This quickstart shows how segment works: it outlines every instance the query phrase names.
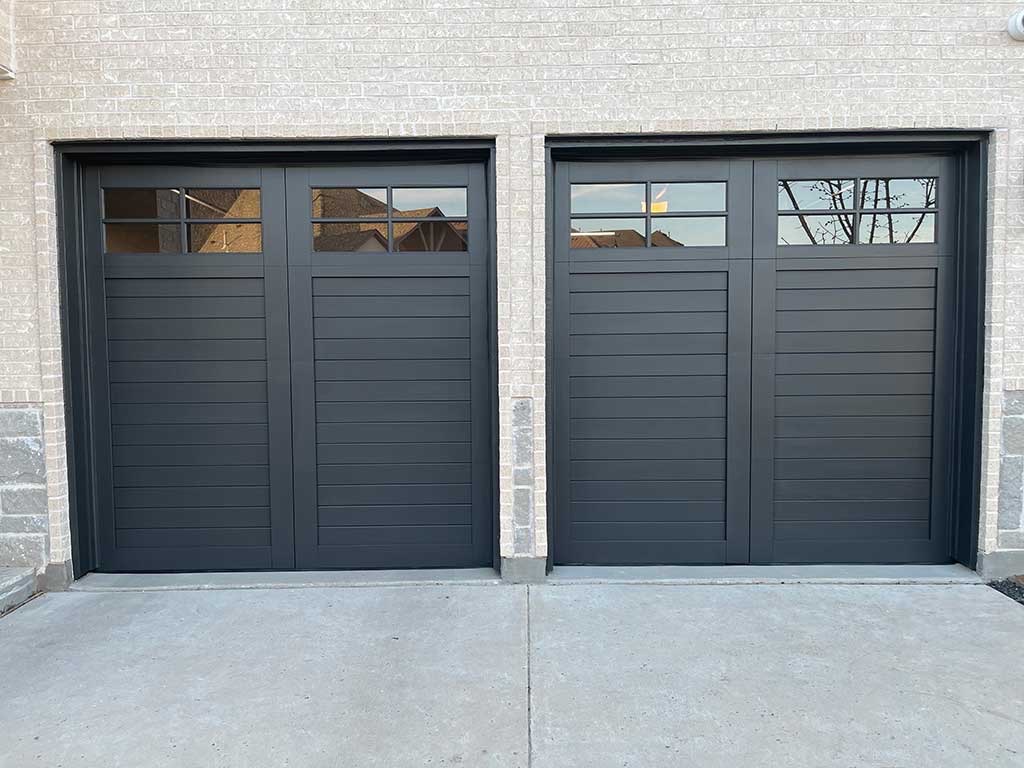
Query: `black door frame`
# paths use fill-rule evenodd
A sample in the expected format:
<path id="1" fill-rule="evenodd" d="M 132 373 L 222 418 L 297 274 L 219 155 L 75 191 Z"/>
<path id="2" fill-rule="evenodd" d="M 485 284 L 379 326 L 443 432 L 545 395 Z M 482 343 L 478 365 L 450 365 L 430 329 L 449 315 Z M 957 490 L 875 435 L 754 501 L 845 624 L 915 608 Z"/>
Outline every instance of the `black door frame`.
<path id="1" fill-rule="evenodd" d="M 96 462 L 91 449 L 98 419 L 93 412 L 89 371 L 93 363 L 86 306 L 84 185 L 87 169 L 96 165 L 159 165 L 200 167 L 259 166 L 282 168 L 286 166 L 340 164 L 432 164 L 476 162 L 484 164 L 487 201 L 487 294 L 490 433 L 497 435 L 497 413 L 496 244 L 495 147 L 493 140 L 467 138 L 447 140 L 283 141 L 72 141 L 55 143 L 59 287 L 69 505 L 73 574 L 76 579 L 99 566 L 99 517 L 95 512 L 97 505 Z M 490 485 L 492 516 L 492 565 L 498 566 L 498 464 L 497 441 L 492 439 Z"/>
<path id="2" fill-rule="evenodd" d="M 954 159 L 960 196 L 956 230 L 955 318 L 953 356 L 954 380 L 950 383 L 953 406 L 948 444 L 951 467 L 955 468 L 950 486 L 949 557 L 972 568 L 976 568 L 980 506 L 984 357 L 984 327 L 988 153 L 990 131 L 949 131 L 874 131 L 822 133 L 796 133 L 628 137 L 616 136 L 549 136 L 546 143 L 546 386 L 549 396 L 546 401 L 547 478 L 548 571 L 554 567 L 559 494 L 554 434 L 556 419 L 555 385 L 557 359 L 554 322 L 557 309 L 554 291 L 555 251 L 555 176 L 557 163 L 571 161 L 724 159 L 737 158 L 810 157 L 828 155 L 864 155 L 946 153 Z"/>

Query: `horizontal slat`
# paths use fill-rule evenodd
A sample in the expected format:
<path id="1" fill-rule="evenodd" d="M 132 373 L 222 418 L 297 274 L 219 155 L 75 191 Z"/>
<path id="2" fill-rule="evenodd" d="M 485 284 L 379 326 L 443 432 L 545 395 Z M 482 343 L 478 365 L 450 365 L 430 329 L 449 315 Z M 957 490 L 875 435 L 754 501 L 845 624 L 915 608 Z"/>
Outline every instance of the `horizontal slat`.
<path id="1" fill-rule="evenodd" d="M 387 318 L 410 317 L 467 317 L 469 313 L 469 296 L 401 296 L 397 297 L 377 296 L 320 296 L 313 299 L 313 312 L 315 318 Z"/>
<path id="2" fill-rule="evenodd" d="M 872 270 L 868 269 L 846 270 L 780 270 L 776 272 L 776 286 L 781 289 L 832 288 L 865 288 L 926 287 L 935 285 L 935 269 L 906 269 L 896 268 Z"/>
<path id="3" fill-rule="evenodd" d="M 319 525 L 325 527 L 361 525 L 469 525 L 472 521 L 472 506 L 468 504 L 415 504 L 411 505 L 320 506 L 318 507 L 317 514 Z"/>
<path id="4" fill-rule="evenodd" d="M 695 312 L 659 313 L 651 312 L 642 314 L 601 314 L 571 315 L 570 320 L 570 333 L 575 334 L 618 334 L 651 333 L 724 333 L 727 329 L 727 312 Z"/>
<path id="5" fill-rule="evenodd" d="M 261 339 L 232 339 L 230 340 L 149 340 L 113 341 L 108 344 L 108 359 L 113 362 L 128 361 L 261 361 L 266 359 L 266 342 Z"/>
<path id="6" fill-rule="evenodd" d="M 124 383 L 151 383 L 220 382 L 259 382 L 267 380 L 267 367 L 264 361 L 228 361 L 205 360 L 201 361 L 145 361 L 113 362 L 109 363 L 109 376 L 111 384 Z"/>
<path id="7" fill-rule="evenodd" d="M 382 318 L 318 318 L 314 320 L 314 333 L 317 340 L 328 338 L 341 339 L 366 338 L 464 338 L 470 335 L 470 323 L 469 318 L 420 317 Z"/>
<path id="8" fill-rule="evenodd" d="M 407 422 L 367 423 L 334 424 L 328 423 L 318 424 L 316 430 L 318 443 L 384 443 L 465 442 L 471 439 L 472 430 L 470 422 Z"/>
<path id="9" fill-rule="evenodd" d="M 726 355 L 687 355 L 582 356 L 571 357 L 569 361 L 569 376 L 672 376 L 679 375 L 724 376 L 726 372 Z"/>
<path id="10" fill-rule="evenodd" d="M 233 296 L 207 297 L 152 297 L 130 298 L 114 297 L 106 299 L 107 318 L 171 318 L 182 319 L 186 318 L 205 319 L 262 318 L 265 313 L 263 296 L 243 297 Z"/>
<path id="11" fill-rule="evenodd" d="M 191 467 L 207 465 L 268 465 L 268 449 L 266 445 L 133 445 L 113 448 L 113 466 L 187 466 Z"/>
<path id="12" fill-rule="evenodd" d="M 570 484 L 570 497 L 572 501 L 664 501 L 668 500 L 721 501 L 725 499 L 725 483 L 720 481 L 575 481 Z"/>
<path id="13" fill-rule="evenodd" d="M 721 501 L 649 502 L 593 501 L 570 503 L 571 519 L 578 522 L 720 522 L 725 521 L 725 503 Z"/>
<path id="14" fill-rule="evenodd" d="M 369 546 L 392 545 L 423 546 L 469 546 L 472 542 L 472 527 L 468 525 L 391 525 L 381 526 L 320 527 L 318 531 L 318 543 L 322 546 Z"/>
<path id="15" fill-rule="evenodd" d="M 140 488 L 114 488 L 114 502 L 116 507 L 146 507 L 150 508 L 171 507 L 238 507 L 265 506 L 269 505 L 269 490 L 266 486 L 236 487 L 162 487 Z"/>
<path id="16" fill-rule="evenodd" d="M 105 284 L 106 297 L 213 297 L 246 296 L 262 297 L 264 293 L 264 280 L 259 278 L 175 278 L 165 279 L 149 278 L 139 279 L 106 279 Z"/>
<path id="17" fill-rule="evenodd" d="M 775 526 L 775 537 L 779 540 L 825 540 L 838 541 L 920 539 L 927 539 L 929 534 L 929 525 L 927 521 L 882 521 L 860 522 L 840 522 L 778 522 Z"/>
<path id="18" fill-rule="evenodd" d="M 265 527 L 253 527 L 249 528 L 168 528 L 118 529 L 115 534 L 118 547 L 141 548 L 232 546 L 250 547 L 255 546 L 269 546 L 271 542 L 270 528 Z"/>
<path id="19" fill-rule="evenodd" d="M 930 474 L 930 458 L 882 458 L 878 459 L 858 458 L 818 459 L 776 459 L 774 463 L 775 479 L 852 479 L 869 480 L 885 478 L 928 478 Z"/>
<path id="20" fill-rule="evenodd" d="M 270 507 L 257 507 L 131 508 L 124 508 L 116 510 L 116 524 L 118 528 L 170 528 L 265 527 L 270 525 Z"/>
<path id="21" fill-rule="evenodd" d="M 112 429 L 112 440 L 114 445 L 225 445 L 265 445 L 268 439 L 268 429 L 266 425 L 258 424 L 169 424 L 167 425 L 115 425 Z"/>
<path id="22" fill-rule="evenodd" d="M 782 353 L 775 356 L 775 370 L 777 374 L 897 373 L 932 373 L 934 365 L 933 354 L 924 352 L 912 353 L 889 352 L 891 353 L 858 353 L 800 354 Z"/>
<path id="23" fill-rule="evenodd" d="M 618 377 L 578 377 L 570 379 L 570 394 L 573 399 L 606 397 L 623 398 L 643 398 L 684 397 L 702 401 L 694 403 L 695 407 L 709 407 L 711 399 L 719 399 L 724 396 L 726 387 L 726 376 L 620 376 Z"/>
<path id="24" fill-rule="evenodd" d="M 390 485 L 320 485 L 317 490 L 318 504 L 332 506 L 380 504 L 391 505 L 443 504 L 470 504 L 472 500 L 472 486 L 468 484 L 412 484 Z"/>
<path id="25" fill-rule="evenodd" d="M 569 290 L 573 293 L 619 291 L 671 291 L 726 290 L 728 283 L 728 274 L 723 272 L 647 273 L 627 273 L 611 274 L 579 273 L 573 274 L 570 280 Z"/>
<path id="26" fill-rule="evenodd" d="M 328 360 L 315 362 L 315 375 L 318 382 L 333 381 L 449 381 L 469 380 L 471 372 L 470 360 L 352 360 L 338 361 Z"/>
<path id="27" fill-rule="evenodd" d="M 468 400 L 470 396 L 470 383 L 466 381 L 367 381 L 345 382 L 318 382 L 315 389 L 317 402 L 344 402 L 417 401 L 461 401 Z"/>
<path id="28" fill-rule="evenodd" d="M 776 309 L 781 311 L 790 310 L 862 310 L 885 309 L 932 309 L 935 305 L 935 288 L 904 288 L 886 287 L 884 288 L 846 288 L 786 289 L 777 291 L 776 300 Z"/>
<path id="29" fill-rule="evenodd" d="M 170 339 L 265 339 L 265 322 L 263 318 L 225 318 L 214 320 L 207 318 L 190 318 L 188 319 L 112 319 L 107 322 L 108 337 L 111 341 L 140 339 L 145 340 Z"/>
<path id="30" fill-rule="evenodd" d="M 928 520 L 930 513 L 930 502 L 926 500 L 874 500 L 808 501 L 776 501 L 773 508 L 776 522 L 795 521 L 869 521 L 902 520 Z"/>
<path id="31" fill-rule="evenodd" d="M 111 384 L 111 403 L 142 402 L 157 404 L 169 402 L 193 402 L 266 403 L 266 382 L 258 381 L 247 382 L 202 382 L 174 383 L 148 382 L 140 384 Z"/>
<path id="32" fill-rule="evenodd" d="M 337 444 L 321 444 L 317 446 L 317 460 L 323 464 L 367 464 L 391 462 L 416 463 L 471 462 L 471 442 L 459 443 L 367 443 Z"/>
<path id="33" fill-rule="evenodd" d="M 927 437 L 931 435 L 931 418 L 926 416 L 849 417 L 783 417 L 775 419 L 775 435 L 781 437 Z"/>
<path id="34" fill-rule="evenodd" d="M 190 486 L 248 486 L 269 484 L 269 470 L 268 466 L 208 465 L 206 466 L 137 466 L 115 467 L 113 471 L 113 482 L 115 487 Z"/>
<path id="35" fill-rule="evenodd" d="M 636 419 L 571 419 L 570 432 L 571 439 L 625 439 L 648 438 L 725 438 L 725 418 Z"/>
<path id="36" fill-rule="evenodd" d="M 468 359 L 470 355 L 470 339 L 421 339 L 319 339 L 314 342 L 314 355 L 317 360 L 387 359 Z"/>
<path id="37" fill-rule="evenodd" d="M 319 403 L 316 407 L 316 418 L 318 423 L 389 422 L 433 421 L 437 422 L 452 421 L 469 421 L 471 417 L 471 410 L 469 401 L 455 402 L 426 401 L 422 402 L 326 403 Z"/>
<path id="38" fill-rule="evenodd" d="M 622 290 L 612 292 L 575 293 L 570 295 L 570 312 L 577 314 L 610 313 L 681 312 L 694 312 L 725 311 L 727 306 L 727 291 L 668 290 L 631 292 Z"/>
<path id="39" fill-rule="evenodd" d="M 147 403 L 125 404 L 116 404 L 111 407 L 112 424 L 168 424 L 191 423 L 212 423 L 263 424 L 267 423 L 267 407 L 265 403 L 164 403 L 157 405 Z"/>
<path id="40" fill-rule="evenodd" d="M 727 335 L 722 333 L 679 334 L 662 333 L 664 334 L 631 334 L 575 335 L 570 337 L 570 355 L 650 355 L 673 354 L 725 354 L 727 350 Z"/>
<path id="41" fill-rule="evenodd" d="M 575 398 L 571 400 L 571 418 L 598 418 L 613 417 L 617 419 L 626 418 L 683 418 L 708 416 L 707 398 L 685 397 L 631 398 Z M 718 393 L 724 397 L 724 390 Z"/>
<path id="42" fill-rule="evenodd" d="M 934 333 L 930 331 L 906 331 L 902 332 L 880 331 L 810 331 L 808 332 L 776 333 L 776 351 L 780 353 L 841 352 L 851 353 L 862 352 L 930 352 L 934 346 Z"/>
<path id="43" fill-rule="evenodd" d="M 782 374 L 775 377 L 776 394 L 781 396 L 798 395 L 870 395 L 874 394 L 889 395 L 923 395 L 932 393 L 932 374 L 850 374 L 816 375 L 807 374 L 793 375 Z"/>
<path id="44" fill-rule="evenodd" d="M 698 439 L 648 439 L 572 440 L 570 444 L 570 457 L 575 460 L 625 459 L 649 459 L 680 460 L 704 458 L 711 459 L 723 459 L 726 454 L 726 442 L 724 438 L 720 439 L 696 438 Z"/>
<path id="45" fill-rule="evenodd" d="M 322 464 L 317 467 L 317 481 L 324 485 L 406 483 L 420 484 L 427 483 L 445 484 L 452 483 L 468 483 L 472 481 L 471 465 L 467 463 L 450 463 L 434 464 L 422 463 L 406 464 L 397 463 L 335 465 Z"/>
<path id="46" fill-rule="evenodd" d="M 931 457 L 931 439 L 926 437 L 906 438 L 857 438 L 851 437 L 833 438 L 777 438 L 775 442 L 775 457 L 780 458 L 839 458 L 843 457 L 866 458 L 914 458 Z"/>
<path id="47" fill-rule="evenodd" d="M 463 277 L 318 277 L 313 280 L 313 293 L 314 297 L 325 296 L 454 296 L 467 295 L 469 291 L 469 280 Z"/>
<path id="48" fill-rule="evenodd" d="M 779 500 L 835 500 L 872 499 L 924 499 L 929 497 L 930 489 L 930 480 L 926 479 L 872 479 L 870 483 L 859 480 L 774 480 L 774 499 Z"/>
<path id="49" fill-rule="evenodd" d="M 570 463 L 570 479 L 575 480 L 725 480 L 725 460 L 659 460 L 637 459 L 635 460 L 575 460 Z"/>
<path id="50" fill-rule="evenodd" d="M 717 522 L 587 522 L 573 521 L 571 535 L 575 541 L 599 541 L 620 542 L 643 541 L 719 541 L 725 539 L 725 524 Z"/>
<path id="51" fill-rule="evenodd" d="M 931 395 L 835 395 L 833 396 L 792 396 L 775 398 L 775 412 L 777 416 L 869 416 L 904 415 L 931 415 Z"/>
<path id="52" fill-rule="evenodd" d="M 776 311 L 776 330 L 781 332 L 796 331 L 872 331 L 879 330 L 897 332 L 934 329 L 934 311 L 929 309 L 839 310 Z"/>

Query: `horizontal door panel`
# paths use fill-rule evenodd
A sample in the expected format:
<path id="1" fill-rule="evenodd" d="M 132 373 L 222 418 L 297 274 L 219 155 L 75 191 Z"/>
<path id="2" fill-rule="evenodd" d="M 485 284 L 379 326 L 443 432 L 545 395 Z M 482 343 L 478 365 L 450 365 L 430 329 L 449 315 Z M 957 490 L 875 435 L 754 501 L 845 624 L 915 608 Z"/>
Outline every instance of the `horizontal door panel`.
<path id="1" fill-rule="evenodd" d="M 775 457 L 780 458 L 827 458 L 831 457 L 876 458 L 892 457 L 897 458 L 914 458 L 931 457 L 931 438 L 873 438 L 833 437 L 831 438 L 776 438 L 775 443 Z"/>
<path id="2" fill-rule="evenodd" d="M 588 502 L 572 502 L 571 507 L 572 519 L 578 522 L 709 522 L 723 523 L 725 519 L 725 501 L 590 501 Z"/>
<path id="3" fill-rule="evenodd" d="M 571 439 L 624 439 L 647 438 L 725 438 L 725 418 L 697 418 L 647 419 L 571 419 L 570 434 Z"/>
<path id="4" fill-rule="evenodd" d="M 864 417 L 781 417 L 776 419 L 776 435 L 780 437 L 929 437 L 931 433 L 931 418 L 927 416 L 866 416 Z"/>
<path id="5" fill-rule="evenodd" d="M 569 290 L 571 294 L 590 292 L 643 291 L 721 291 L 726 289 L 728 284 L 728 274 L 723 272 L 670 272 L 607 274 L 577 273 L 572 276 L 569 282 Z"/>
<path id="6" fill-rule="evenodd" d="M 635 541 L 716 541 L 725 539 L 725 522 L 590 522 L 578 521 L 573 523 L 573 537 L 581 542 L 598 541 L 626 542 Z"/>
<path id="7" fill-rule="evenodd" d="M 790 332 L 776 334 L 775 350 L 780 353 L 814 353 L 909 352 L 922 352 L 931 353 L 934 347 L 934 334 L 931 330 L 894 333 L 889 331 L 824 331 Z"/>
<path id="8" fill-rule="evenodd" d="M 367 546 L 400 545 L 423 547 L 432 546 L 453 546 L 466 547 L 472 544 L 472 527 L 468 525 L 427 525 L 423 526 L 405 525 L 369 526 L 325 527 L 321 525 L 318 531 L 319 543 L 324 546 Z"/>
<path id="9" fill-rule="evenodd" d="M 155 297 L 264 297 L 264 280 L 260 278 L 180 278 L 176 279 L 160 278 L 121 278 L 119 279 L 106 279 L 104 287 L 107 298 L 120 297 L 132 298 Z"/>
<path id="10" fill-rule="evenodd" d="M 879 458 L 797 459 L 775 459 L 775 479 L 849 479 L 870 480 L 884 478 L 930 478 L 930 459 L 926 457 L 920 458 Z"/>
<path id="11" fill-rule="evenodd" d="M 203 466 L 166 466 L 162 467 L 144 466 L 115 467 L 113 473 L 114 487 L 187 486 L 245 486 L 269 484 L 269 470 L 268 466 L 248 465 L 207 465 Z"/>
<path id="12" fill-rule="evenodd" d="M 572 357 L 569 363 L 569 374 L 574 377 L 597 376 L 686 376 L 690 375 L 713 376 L 724 376 L 726 372 L 726 357 L 722 355 L 683 355 L 578 356 Z"/>
<path id="13" fill-rule="evenodd" d="M 319 505 L 335 506 L 381 504 L 386 505 L 449 504 L 472 504 L 472 486 L 468 484 L 403 484 L 401 485 L 318 485 L 317 497 Z"/>
<path id="14" fill-rule="evenodd" d="M 676 460 L 618 459 L 616 460 L 575 460 L 570 463 L 570 479 L 577 480 L 725 480 L 725 460 Z"/>
<path id="15" fill-rule="evenodd" d="M 727 335 L 723 333 L 703 333 L 693 334 L 659 333 L 651 334 L 574 335 L 570 337 L 570 355 L 678 355 L 725 354 L 727 350 Z"/>
<path id="16" fill-rule="evenodd" d="M 270 546 L 271 536 L 269 527 L 256 528 L 169 528 L 117 529 L 116 534 L 117 546 L 135 548 L 204 547 L 261 547 Z"/>
<path id="17" fill-rule="evenodd" d="M 148 382 L 146 383 L 116 383 L 110 385 L 110 398 L 112 404 L 146 403 L 156 406 L 171 403 L 226 403 L 230 404 L 247 403 L 265 405 L 267 398 L 267 386 L 265 382 Z"/>
<path id="18" fill-rule="evenodd" d="M 316 451 L 317 459 L 322 464 L 368 464 L 389 462 L 418 463 L 463 462 L 471 461 L 471 442 L 444 443 L 431 442 L 421 443 L 378 443 L 318 444 Z"/>
<path id="19" fill-rule="evenodd" d="M 147 340 L 169 339 L 188 340 L 219 339 L 264 339 L 266 335 L 265 321 L 261 318 L 223 318 L 216 320 L 200 318 L 188 319 L 112 319 L 107 323 L 108 337 L 111 341 L 140 339 Z"/>
<path id="20" fill-rule="evenodd" d="M 570 333 L 575 334 L 620 334 L 649 333 L 726 333 L 726 312 L 689 312 L 662 313 L 650 312 L 642 314 L 598 314 L 574 315 L 570 317 Z"/>
<path id="21" fill-rule="evenodd" d="M 690 312 L 726 311 L 727 291 L 699 291 L 695 290 L 673 291 L 668 290 L 656 291 L 635 291 L 618 290 L 607 293 L 573 293 L 570 298 L 570 312 L 577 314 L 608 313 Z"/>
<path id="22" fill-rule="evenodd" d="M 329 296 L 370 296 L 375 297 L 398 296 L 458 296 L 469 295 L 468 279 L 464 277 L 397 277 L 318 277 L 313 279 L 313 293 L 314 297 Z"/>
<path id="23" fill-rule="evenodd" d="M 930 353 L 889 352 L 885 353 L 776 354 L 775 369 L 777 374 L 840 374 L 925 373 L 930 375 L 934 366 L 934 356 Z"/>
<path id="24" fill-rule="evenodd" d="M 470 339 L 431 339 L 427 338 L 407 339 L 398 339 L 319 339 L 315 341 L 314 348 L 315 359 L 319 361 L 327 360 L 410 359 L 470 359 Z"/>
<path id="25" fill-rule="evenodd" d="M 468 504 L 432 504 L 392 505 L 377 504 L 358 506 L 318 506 L 318 524 L 323 527 L 333 527 L 362 525 L 369 526 L 427 525 L 470 525 L 472 518 L 472 507 Z"/>
<path id="26" fill-rule="evenodd" d="M 881 416 L 927 416 L 931 414 L 931 395 L 832 395 L 828 396 L 806 395 L 806 396 L 775 397 L 775 412 L 777 416 L 851 416 L 858 417 Z"/>
<path id="27" fill-rule="evenodd" d="M 183 319 L 188 318 L 216 319 L 263 318 L 265 313 L 264 300 L 262 296 L 246 296 L 184 297 L 140 297 L 136 298 L 112 297 L 107 299 L 107 315 L 109 319 L 154 318 Z"/>
<path id="28" fill-rule="evenodd" d="M 597 397 L 581 397 L 572 399 L 570 416 L 574 419 L 597 419 L 613 415 L 616 419 L 629 418 L 681 418 L 705 416 L 709 412 L 705 406 L 707 398 L 683 397 L 657 397 L 653 398 L 631 397 L 603 398 Z M 715 393 L 724 397 L 724 386 Z"/>
<path id="29" fill-rule="evenodd" d="M 313 305 L 314 318 L 378 318 L 469 317 L 469 296 L 401 296 L 397 297 L 377 296 L 320 296 L 314 298 Z"/>
<path id="30" fill-rule="evenodd" d="M 683 398 L 692 400 L 692 407 L 701 409 L 701 414 L 707 414 L 706 408 L 717 406 L 712 400 L 720 400 L 725 394 L 726 376 L 696 376 L 637 376 L 575 377 L 569 380 L 570 394 L 573 399 L 616 398 L 617 403 L 633 398 L 639 399 L 652 398 Z"/>
<path id="31" fill-rule="evenodd" d="M 469 421 L 471 417 L 471 406 L 469 401 L 425 401 L 421 402 L 381 402 L 347 403 L 323 402 L 316 405 L 316 416 L 318 423 L 388 422 L 432 421 L 436 422 L 453 421 L 460 422 Z"/>
<path id="32" fill-rule="evenodd" d="M 269 453 L 266 444 L 240 445 L 142 445 L 132 444 L 113 447 L 113 463 L 114 467 L 143 466 L 159 467 L 164 466 L 243 465 L 267 465 L 269 461 Z"/>
<path id="33" fill-rule="evenodd" d="M 121 528 L 247 528 L 270 527 L 270 508 L 265 506 L 253 507 L 209 507 L 121 508 L 116 511 L 116 527 Z"/>
<path id="34" fill-rule="evenodd" d="M 470 360 L 357 360 L 329 361 L 315 362 L 315 374 L 317 382 L 338 381 L 457 381 L 470 379 Z"/>
<path id="35" fill-rule="evenodd" d="M 832 288 L 813 289 L 782 289 L 777 292 L 776 301 L 776 310 L 863 310 L 886 309 L 902 310 L 915 309 L 933 309 L 935 304 L 935 289 L 930 287 L 920 288 Z"/>
<path id="36" fill-rule="evenodd" d="M 930 503 L 928 499 L 912 500 L 902 499 L 894 500 L 872 499 L 864 500 L 846 499 L 842 500 L 778 501 L 775 505 L 775 517 L 776 521 L 819 522 L 842 521 L 863 522 L 897 520 L 910 520 L 927 521 L 930 514 Z"/>
<path id="37" fill-rule="evenodd" d="M 470 399 L 470 381 L 435 380 L 437 381 L 387 381 L 317 382 L 315 388 L 317 402 L 369 402 L 392 401 L 465 401 Z"/>
<path id="38" fill-rule="evenodd" d="M 819 522 L 777 522 L 776 527 L 776 536 L 780 541 L 795 540 L 829 540 L 841 542 L 884 540 L 928 539 L 930 529 L 928 521 L 888 521 L 854 522 L 841 521 Z"/>
<path id="39" fill-rule="evenodd" d="M 570 442 L 570 457 L 575 460 L 644 459 L 681 460 L 694 459 L 725 459 L 726 443 L 724 438 L 719 439 L 697 438 L 688 439 L 575 439 Z"/>
<path id="40" fill-rule="evenodd" d="M 776 313 L 776 327 L 779 332 L 798 331 L 875 331 L 879 330 L 895 332 L 933 330 L 935 325 L 934 311 L 929 309 L 909 309 L 905 310 L 870 310 L 780 311 Z"/>
<path id="41" fill-rule="evenodd" d="M 235 487 L 174 487 L 122 488 L 114 490 L 114 500 L 116 508 L 133 507 L 212 507 L 269 506 L 269 489 L 265 486 Z"/>
<path id="42" fill-rule="evenodd" d="M 136 361 L 264 361 L 266 357 L 266 342 L 261 339 L 233 339 L 229 340 L 151 340 L 113 341 L 108 344 L 108 359 L 113 362 Z"/>
<path id="43" fill-rule="evenodd" d="M 868 482 L 861 480 L 775 480 L 775 499 L 780 500 L 836 500 L 840 501 L 860 499 L 907 499 L 918 500 L 930 498 L 930 481 L 926 479 L 881 479 L 876 478 Z"/>
<path id="44" fill-rule="evenodd" d="M 317 318 L 313 320 L 315 339 L 334 338 L 348 339 L 363 338 L 464 338 L 470 335 L 470 318 L 428 317 L 382 318 Z"/>
<path id="45" fill-rule="evenodd" d="M 214 382 L 258 382 L 267 380 L 267 367 L 265 361 L 225 361 L 206 360 L 200 361 L 148 362 L 139 361 L 125 362 L 110 362 L 109 367 L 109 376 L 112 384 L 123 383 L 163 383 Z"/>
<path id="46" fill-rule="evenodd" d="M 913 269 L 893 268 L 889 269 L 796 270 L 781 270 L 777 273 L 776 284 L 779 289 L 819 289 L 852 288 L 879 289 L 931 287 L 936 284 L 935 270 L 931 268 L 925 269 Z"/>
<path id="47" fill-rule="evenodd" d="M 575 481 L 570 483 L 571 501 L 660 501 L 671 500 L 686 501 L 690 500 L 701 501 L 711 500 L 722 501 L 725 497 L 725 483 L 721 481 Z"/>
<path id="48" fill-rule="evenodd" d="M 388 464 L 350 464 L 342 465 L 320 464 L 317 469 L 317 478 L 319 483 L 329 485 L 356 484 L 373 484 L 394 483 L 399 484 L 448 483 L 470 483 L 472 479 L 471 466 L 466 463 L 444 463 L 438 464 L 416 463 L 410 464 L 390 463 Z"/>
<path id="49" fill-rule="evenodd" d="M 799 375 L 777 375 L 776 380 L 776 393 L 781 396 L 794 395 L 868 395 L 875 394 L 892 395 L 911 394 L 926 395 L 932 392 L 932 374 L 844 374 L 822 375 L 803 374 Z"/>
<path id="50" fill-rule="evenodd" d="M 471 422 L 404 422 L 372 423 L 366 422 L 341 424 L 323 423 L 317 425 L 316 434 L 318 443 L 389 443 L 464 442 L 471 441 Z"/>
<path id="51" fill-rule="evenodd" d="M 225 446 L 251 444 L 265 445 L 268 440 L 268 429 L 266 425 L 258 424 L 192 424 L 190 425 L 115 425 L 112 429 L 112 441 L 115 446 L 126 445 L 193 445 L 213 444 Z"/>

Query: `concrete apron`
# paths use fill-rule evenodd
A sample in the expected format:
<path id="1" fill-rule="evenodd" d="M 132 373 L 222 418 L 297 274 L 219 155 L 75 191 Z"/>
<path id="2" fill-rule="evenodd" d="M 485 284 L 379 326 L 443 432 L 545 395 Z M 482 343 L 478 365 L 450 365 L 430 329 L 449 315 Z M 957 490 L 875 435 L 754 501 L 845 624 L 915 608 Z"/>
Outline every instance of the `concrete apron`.
<path id="1" fill-rule="evenodd" d="M 244 586 L 243 575 L 193 576 L 191 585 L 107 583 L 89 577 L 71 592 L 47 595 L 0 619 L 0 668 L 4 705 L 0 710 L 0 765 L 251 766 L 535 766 L 543 768 L 722 766 L 1019 766 L 1024 752 L 1024 666 L 1019 662 L 1024 608 L 963 574 L 918 573 L 916 578 L 946 578 L 948 583 L 652 583 L 626 573 L 556 572 L 546 586 L 500 586 L 493 572 L 432 575 L 428 585 L 375 573 L 372 584 L 348 574 L 350 589 L 319 575 L 299 581 L 320 589 L 278 589 Z"/>

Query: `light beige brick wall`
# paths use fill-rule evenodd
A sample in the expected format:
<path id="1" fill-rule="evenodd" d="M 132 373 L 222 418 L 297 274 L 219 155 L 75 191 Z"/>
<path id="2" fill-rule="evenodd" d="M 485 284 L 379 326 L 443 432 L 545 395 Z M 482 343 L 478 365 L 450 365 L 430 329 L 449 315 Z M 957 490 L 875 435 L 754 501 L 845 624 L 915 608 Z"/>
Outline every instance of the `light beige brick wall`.
<path id="1" fill-rule="evenodd" d="M 15 68 L 14 51 L 13 0 L 0 0 L 0 78 L 6 77 Z"/>
<path id="2" fill-rule="evenodd" d="M 428 136 L 492 136 L 497 146 L 498 299 L 502 555 L 546 552 L 544 409 L 544 136 L 562 133 L 657 133 L 935 128 L 993 128 L 986 332 L 985 469 L 981 539 L 985 551 L 998 547 L 997 507 L 1003 392 L 1024 387 L 1024 47 L 1004 34 L 1006 18 L 1020 3 L 883 0 L 804 1 L 688 0 L 294 0 L 18 0 L 14 6 L 18 77 L 0 84 L 0 403 L 42 405 L 51 519 L 51 560 L 69 557 L 60 364 L 51 141 L 58 139 Z M 534 479 L 515 475 L 513 413 L 518 402 L 529 414 Z M 533 517 L 513 518 L 513 489 L 527 489 Z"/>

